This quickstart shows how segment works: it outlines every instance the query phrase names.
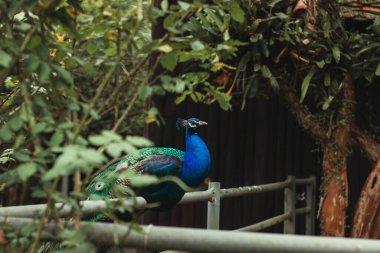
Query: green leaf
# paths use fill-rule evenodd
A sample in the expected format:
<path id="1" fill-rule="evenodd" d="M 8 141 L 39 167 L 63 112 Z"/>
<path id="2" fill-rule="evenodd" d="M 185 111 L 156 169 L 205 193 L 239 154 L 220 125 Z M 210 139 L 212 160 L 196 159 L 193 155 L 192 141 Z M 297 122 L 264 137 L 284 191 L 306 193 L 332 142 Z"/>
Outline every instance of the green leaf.
<path id="1" fill-rule="evenodd" d="M 106 147 L 106 149 L 107 153 L 113 157 L 116 158 L 116 157 L 120 157 L 123 150 L 123 147 L 118 143 L 112 143 L 110 144 Z"/>
<path id="2" fill-rule="evenodd" d="M 0 129 L 0 138 L 5 141 L 7 141 L 11 140 L 11 139 L 13 135 L 13 134 L 8 125 L 3 125 Z"/>
<path id="3" fill-rule="evenodd" d="M 16 132 L 17 131 L 23 126 L 23 122 L 21 118 L 16 116 L 17 117 L 12 118 L 9 122 L 8 125 L 9 123 L 10 129 L 11 129 Z"/>
<path id="4" fill-rule="evenodd" d="M 330 97 L 326 98 L 322 106 L 322 110 L 327 110 L 330 106 L 330 105 L 334 98 L 333 96 L 328 96 Z"/>
<path id="5" fill-rule="evenodd" d="M 175 104 L 179 104 L 185 100 L 188 94 L 189 93 L 185 93 L 185 92 L 180 95 L 181 96 L 176 97 L 175 102 Z"/>
<path id="6" fill-rule="evenodd" d="M 30 73 L 35 72 L 38 67 L 39 67 L 40 63 L 40 62 L 39 58 L 35 55 L 33 55 L 29 56 L 29 57 L 25 59 L 25 64 L 26 70 Z"/>
<path id="7" fill-rule="evenodd" d="M 245 19 L 245 14 L 243 10 L 241 8 L 238 2 L 239 1 L 232 1 L 230 7 L 231 18 L 240 23 L 243 23 Z"/>
<path id="8" fill-rule="evenodd" d="M 98 47 L 96 46 L 97 45 L 91 42 L 90 42 L 88 43 L 87 43 L 86 47 L 86 51 L 90 54 L 94 54 L 98 49 Z"/>
<path id="9" fill-rule="evenodd" d="M 12 61 L 12 56 L 4 51 L 0 49 L 0 65 L 4 67 L 4 68 L 8 68 L 10 65 Z"/>
<path id="10" fill-rule="evenodd" d="M 375 73 L 376 76 L 380 76 L 380 61 L 379 64 L 377 66 Z"/>
<path id="11" fill-rule="evenodd" d="M 37 171 L 37 167 L 35 163 L 31 163 L 25 163 L 20 165 L 15 169 L 16 171 L 18 176 L 22 182 L 24 182 Z"/>
<path id="12" fill-rule="evenodd" d="M 212 92 L 219 105 L 222 109 L 226 111 L 230 109 L 231 109 L 231 103 L 230 105 L 231 96 L 227 96 L 225 93 L 218 91 L 214 91 Z"/>
<path id="13" fill-rule="evenodd" d="M 165 53 L 169 53 L 169 52 L 173 51 L 173 49 L 169 44 L 165 44 L 165 45 L 160 46 L 159 45 L 158 50 Z"/>
<path id="14" fill-rule="evenodd" d="M 107 130 L 103 130 L 101 133 L 102 135 L 110 141 L 118 141 L 122 140 L 122 137 L 114 132 L 112 131 Z"/>
<path id="15" fill-rule="evenodd" d="M 45 83 L 49 80 L 50 72 L 51 74 L 51 69 L 48 63 L 42 62 L 39 66 L 39 80 L 41 83 Z"/>
<path id="16" fill-rule="evenodd" d="M 300 102 L 302 103 L 305 97 L 309 87 L 311 80 L 314 75 L 316 71 L 313 67 L 308 74 L 307 74 L 302 83 L 301 88 L 301 93 Z"/>
<path id="17" fill-rule="evenodd" d="M 165 13 L 168 9 L 169 5 L 168 0 L 162 0 L 161 3 L 161 8 Z"/>
<path id="18" fill-rule="evenodd" d="M 261 72 L 263 76 L 263 77 L 267 78 L 271 78 L 272 76 L 272 74 L 268 67 L 266 65 L 262 65 L 261 68 Z"/>
<path id="19" fill-rule="evenodd" d="M 73 83 L 73 79 L 71 75 L 68 71 L 61 67 L 57 65 L 52 65 L 53 69 L 57 71 L 58 75 L 67 83 L 72 85 Z"/>
<path id="20" fill-rule="evenodd" d="M 186 11 L 190 6 L 190 4 L 183 1 L 178 1 L 177 3 L 180 7 L 182 10 Z"/>
<path id="21" fill-rule="evenodd" d="M 156 176 L 148 175 L 149 174 L 145 174 L 137 176 L 131 178 L 130 181 L 132 187 L 143 187 L 151 185 L 157 183 L 158 179 Z"/>
<path id="22" fill-rule="evenodd" d="M 23 162 L 29 162 L 31 159 L 30 152 L 28 150 L 22 149 L 17 149 L 19 150 L 15 150 L 13 155 L 18 161 Z"/>
<path id="23" fill-rule="evenodd" d="M 173 51 L 169 53 L 163 55 L 160 60 L 160 64 L 166 69 L 170 71 L 173 71 L 175 68 L 177 64 L 178 58 L 178 53 Z"/>
<path id="24" fill-rule="evenodd" d="M 315 62 L 317 66 L 321 69 L 325 66 L 325 62 L 323 59 L 320 61 Z"/>
<path id="25" fill-rule="evenodd" d="M 278 93 L 280 89 L 279 85 L 276 78 L 272 76 L 269 80 L 270 80 L 270 84 L 275 93 Z"/>
<path id="26" fill-rule="evenodd" d="M 81 150 L 79 154 L 82 158 L 91 164 L 98 164 L 102 163 L 105 159 L 105 157 L 101 154 L 95 150 L 93 149 L 83 149 L 85 150 Z"/>
<path id="27" fill-rule="evenodd" d="M 139 95 L 141 99 L 145 101 L 146 99 L 152 95 L 153 91 L 152 87 L 145 85 L 139 87 Z"/>
<path id="28" fill-rule="evenodd" d="M 138 154 L 138 149 L 134 146 L 127 142 L 122 142 L 121 141 L 120 146 L 123 150 L 124 152 L 128 154 L 132 154 L 133 156 Z"/>
<path id="29" fill-rule="evenodd" d="M 192 41 L 191 46 L 192 50 L 196 51 L 205 49 L 205 47 L 203 43 L 201 41 L 197 40 L 193 42 Z"/>
<path id="30" fill-rule="evenodd" d="M 109 139 L 104 137 L 105 136 L 97 135 L 95 136 L 90 136 L 89 138 L 89 142 L 93 145 L 97 146 L 101 146 L 107 144 L 109 141 Z"/>
<path id="31" fill-rule="evenodd" d="M 47 126 L 45 122 L 40 122 L 36 124 L 32 130 L 32 132 L 36 134 L 42 132 L 46 130 Z"/>
<path id="32" fill-rule="evenodd" d="M 141 136 L 127 136 L 126 141 L 130 142 L 132 145 L 140 147 L 143 146 L 152 146 L 153 144 L 153 142 L 148 139 Z"/>
<path id="33" fill-rule="evenodd" d="M 339 64 L 340 58 L 340 51 L 338 47 L 334 46 L 332 49 L 333 56 L 337 64 L 338 62 Z"/>
<path id="34" fill-rule="evenodd" d="M 328 87 L 331 85 L 331 77 L 329 72 L 327 72 L 324 76 L 324 84 L 327 88 Z"/>
<path id="35" fill-rule="evenodd" d="M 51 138 L 49 144 L 52 147 L 56 147 L 60 145 L 63 141 L 64 140 L 64 136 L 62 132 L 58 131 L 56 131 Z"/>

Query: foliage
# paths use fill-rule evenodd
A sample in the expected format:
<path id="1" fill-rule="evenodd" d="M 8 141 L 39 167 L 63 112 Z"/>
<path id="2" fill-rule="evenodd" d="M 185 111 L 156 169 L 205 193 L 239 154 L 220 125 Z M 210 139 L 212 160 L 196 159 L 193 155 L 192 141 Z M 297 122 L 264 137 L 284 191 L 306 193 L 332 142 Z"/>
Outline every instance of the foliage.
<path id="1" fill-rule="evenodd" d="M 379 54 L 380 46 L 379 36 L 380 18 L 373 19 L 367 28 L 357 30 L 345 28 L 341 18 L 332 23 L 322 5 L 315 23 L 296 16 L 292 13 L 294 2 L 285 0 L 256 1 L 216 0 L 208 4 L 198 1 L 179 1 L 175 5 L 163 0 L 159 6 L 152 6 L 149 0 L 84 0 L 79 2 L 70 0 L 16 1 L 0 1 L 0 112 L 0 141 L 3 152 L 0 157 L 2 194 L 14 184 L 22 184 L 30 190 L 31 196 L 49 204 L 59 201 L 75 207 L 79 210 L 78 201 L 86 195 L 80 186 L 86 184 L 93 174 L 106 163 L 107 158 L 135 152 L 138 147 L 152 145 L 148 140 L 139 137 L 143 123 L 157 122 L 158 112 L 154 107 L 146 109 L 145 105 L 152 95 L 177 94 L 176 104 L 188 98 L 196 102 L 217 103 L 224 110 L 231 109 L 231 97 L 241 98 L 243 109 L 247 99 L 273 91 L 279 93 L 283 84 L 296 86 L 302 102 L 328 125 L 332 122 L 337 104 L 344 72 L 350 72 L 358 86 L 367 87 L 376 83 L 380 74 Z M 44 230 L 39 226 L 34 233 L 15 232 L 15 244 L 35 251 Z M 62 230 L 59 237 L 71 245 L 83 246 L 90 251 L 92 247 L 82 243 L 85 239 L 75 236 L 76 230 Z M 62 177 L 73 175 L 75 179 L 75 190 L 68 196 L 59 192 L 57 186 Z M 159 38 L 151 38 L 151 26 L 157 24 L 162 19 L 164 31 Z M 41 219 L 48 218 L 46 213 Z"/>

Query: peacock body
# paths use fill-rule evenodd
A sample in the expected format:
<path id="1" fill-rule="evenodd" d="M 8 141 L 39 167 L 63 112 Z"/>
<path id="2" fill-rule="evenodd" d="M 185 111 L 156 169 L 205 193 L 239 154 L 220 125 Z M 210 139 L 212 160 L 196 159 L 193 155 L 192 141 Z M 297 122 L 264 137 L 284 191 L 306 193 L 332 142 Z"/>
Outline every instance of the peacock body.
<path id="1" fill-rule="evenodd" d="M 191 187 L 195 187 L 202 183 L 209 173 L 211 162 L 209 151 L 206 145 L 197 132 L 199 127 L 207 124 L 199 119 L 191 118 L 190 119 L 177 121 L 177 128 L 185 130 L 186 152 L 173 148 L 159 147 L 141 148 L 136 156 L 129 154 L 119 161 L 111 165 L 104 171 L 96 176 L 87 187 L 87 190 L 90 194 L 90 198 L 110 198 L 115 197 L 112 192 L 112 188 L 117 184 L 122 184 L 130 187 L 130 181 L 117 177 L 123 172 L 127 170 L 134 170 L 138 175 L 145 174 L 154 175 L 158 177 L 169 176 L 176 176 L 186 184 Z M 138 194 L 146 199 L 148 203 L 160 203 L 160 210 L 168 209 L 180 201 L 183 196 L 185 191 L 175 183 L 170 181 L 160 183 L 137 190 Z"/>

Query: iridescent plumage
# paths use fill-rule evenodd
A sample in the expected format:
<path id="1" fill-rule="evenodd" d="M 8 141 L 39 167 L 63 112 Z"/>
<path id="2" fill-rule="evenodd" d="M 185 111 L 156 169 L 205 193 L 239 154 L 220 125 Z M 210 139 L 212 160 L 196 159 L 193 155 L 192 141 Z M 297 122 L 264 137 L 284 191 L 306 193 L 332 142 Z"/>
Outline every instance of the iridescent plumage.
<path id="1" fill-rule="evenodd" d="M 206 145 L 196 132 L 201 125 L 206 125 L 206 123 L 194 118 L 186 120 L 178 120 L 177 126 L 186 130 L 186 152 L 174 148 L 156 147 L 140 149 L 137 156 L 128 155 L 121 160 L 111 165 L 104 171 L 95 177 L 88 186 L 87 190 L 90 194 L 90 198 L 98 198 L 96 197 L 110 198 L 115 197 L 112 192 L 113 185 L 122 184 L 129 186 L 129 180 L 119 178 L 120 173 L 126 170 L 133 170 L 138 174 L 150 174 L 158 177 L 167 176 L 176 176 L 189 186 L 194 187 L 198 186 L 204 179 L 208 175 L 210 167 L 210 156 Z M 178 185 L 173 182 L 163 182 L 158 184 L 146 187 L 138 190 L 139 195 L 144 197 L 148 203 L 156 202 L 160 203 L 161 209 L 166 209 L 176 204 L 183 196 L 185 192 Z"/>

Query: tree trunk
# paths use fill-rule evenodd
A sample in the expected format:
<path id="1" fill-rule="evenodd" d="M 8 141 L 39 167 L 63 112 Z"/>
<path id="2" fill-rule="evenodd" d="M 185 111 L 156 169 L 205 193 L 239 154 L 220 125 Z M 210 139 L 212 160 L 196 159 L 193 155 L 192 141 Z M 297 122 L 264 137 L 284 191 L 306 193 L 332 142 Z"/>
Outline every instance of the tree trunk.
<path id="1" fill-rule="evenodd" d="M 321 201 L 320 205 L 321 214 L 320 218 L 321 222 L 322 234 L 328 236 L 337 236 L 344 237 L 345 233 L 345 222 L 346 210 L 348 202 L 348 192 L 347 169 L 346 146 L 350 130 L 348 126 L 345 126 L 336 133 L 338 139 L 332 138 L 328 142 L 323 148 L 323 175 L 321 191 Z"/>
<path id="2" fill-rule="evenodd" d="M 361 238 L 373 238 L 380 239 L 380 160 L 379 160 L 368 177 L 365 183 L 358 201 L 357 204 L 353 221 L 353 224 L 351 233 L 352 237 Z"/>
<path id="3" fill-rule="evenodd" d="M 380 144 L 375 141 L 371 136 L 362 132 L 357 128 L 353 129 L 355 143 L 366 157 L 374 163 L 374 166 L 363 187 L 358 201 L 356 207 L 354 215 L 351 233 L 351 236 L 357 238 L 365 238 L 380 239 L 380 166 Z"/>

